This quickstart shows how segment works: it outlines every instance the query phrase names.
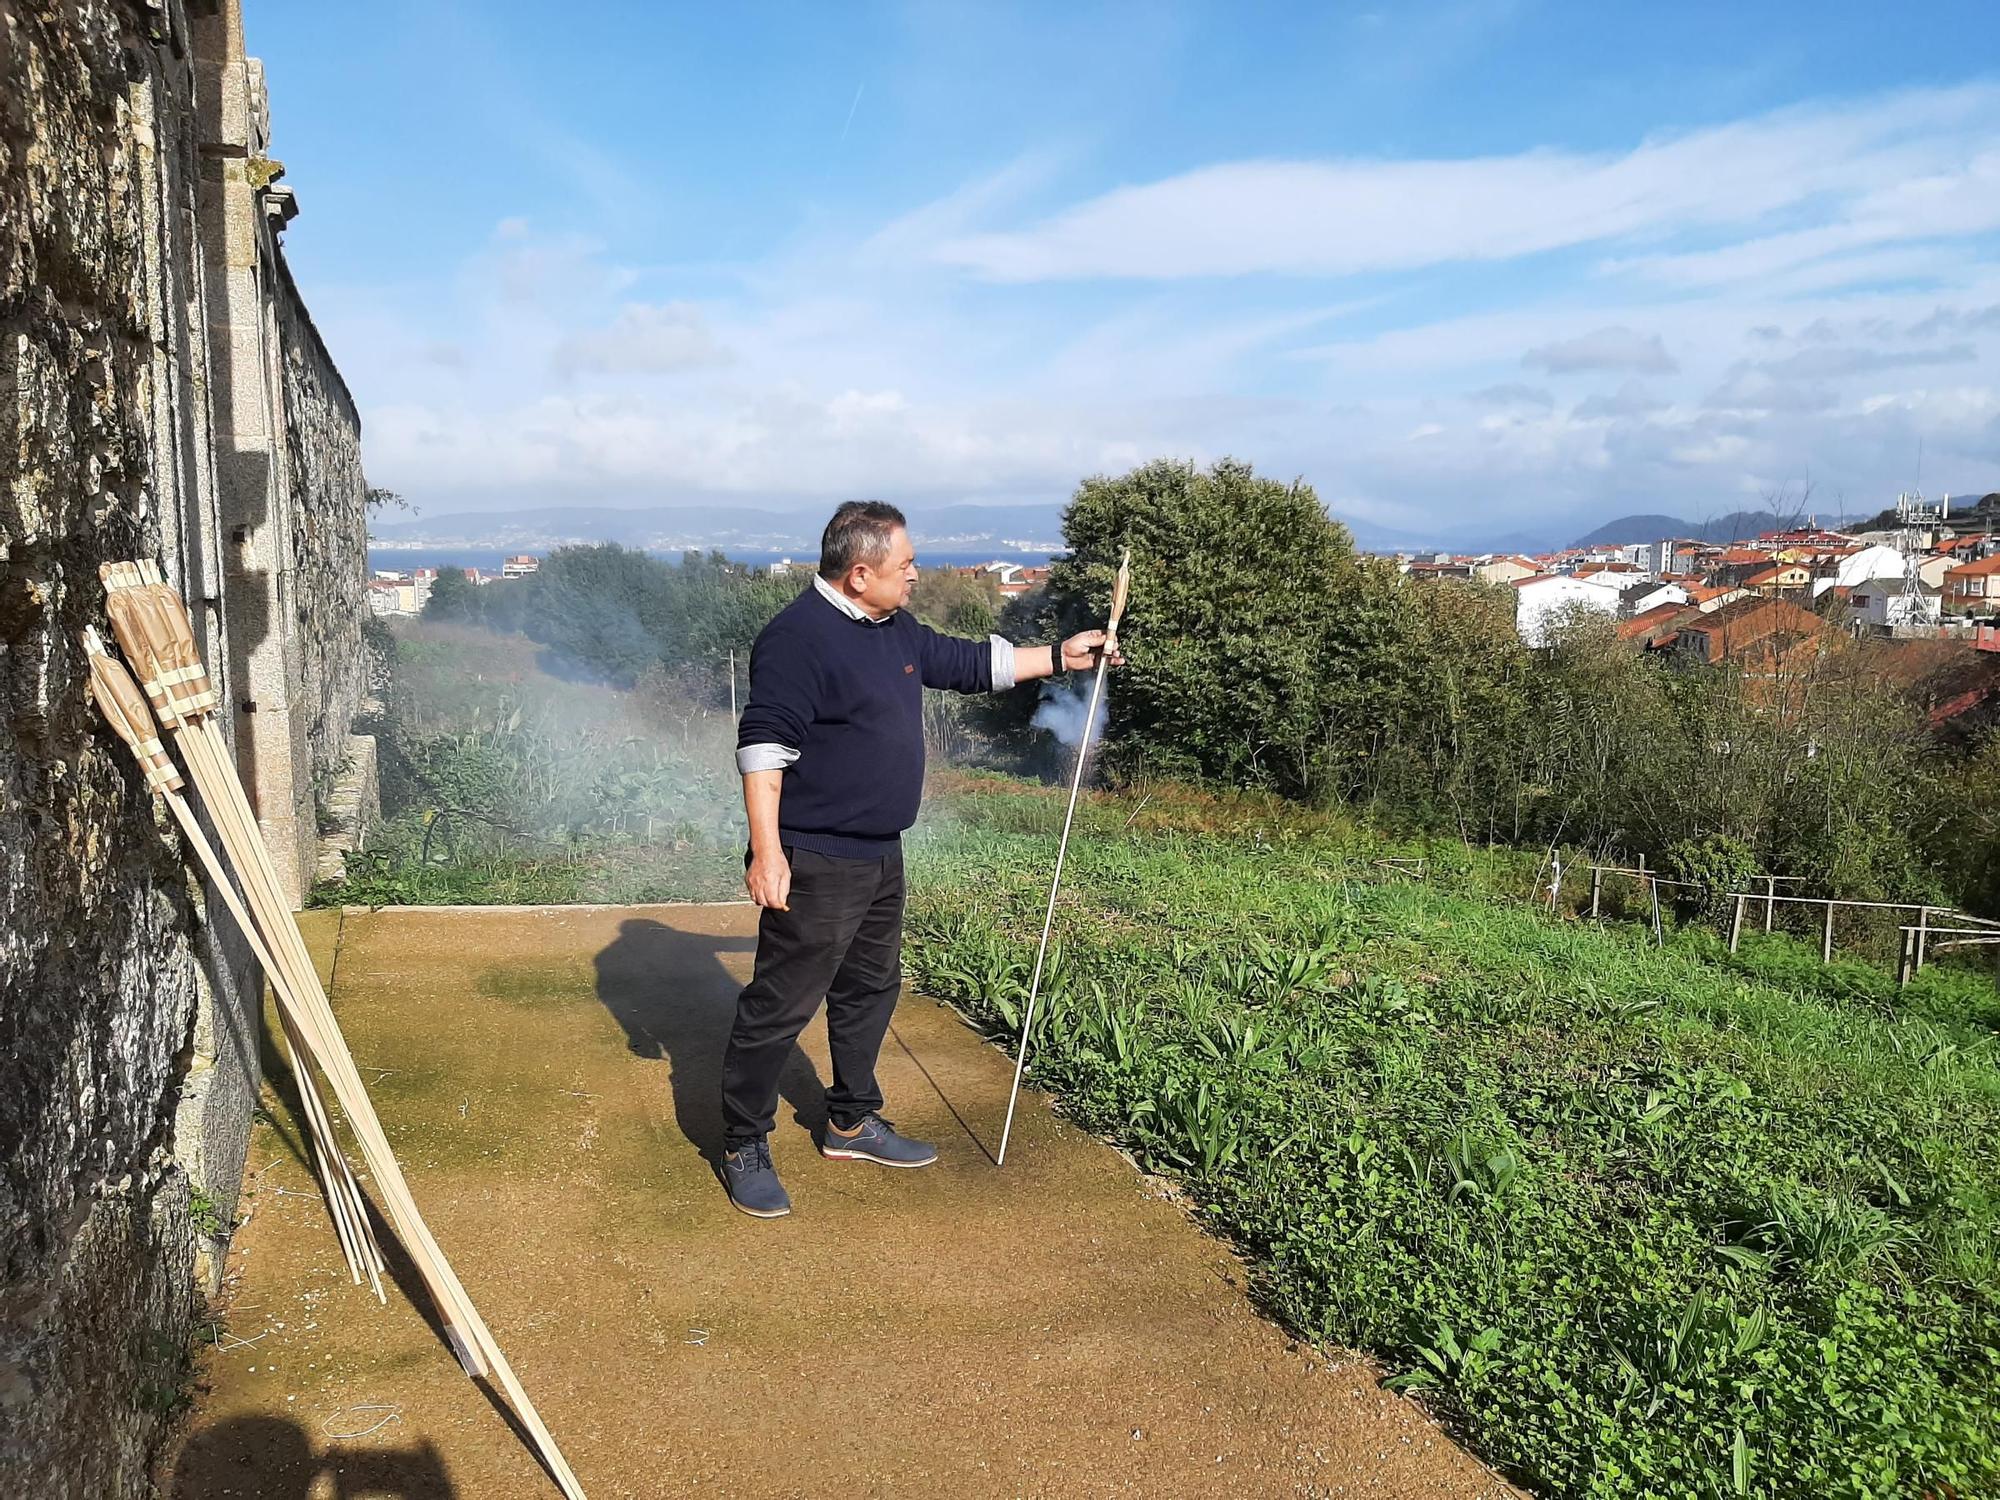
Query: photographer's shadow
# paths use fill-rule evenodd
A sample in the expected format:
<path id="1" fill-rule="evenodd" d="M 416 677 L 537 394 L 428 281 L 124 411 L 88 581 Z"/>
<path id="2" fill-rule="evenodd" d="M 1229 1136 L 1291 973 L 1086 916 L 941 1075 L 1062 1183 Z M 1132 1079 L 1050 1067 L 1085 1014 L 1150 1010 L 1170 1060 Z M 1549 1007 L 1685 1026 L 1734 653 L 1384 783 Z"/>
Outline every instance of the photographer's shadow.
<path id="1" fill-rule="evenodd" d="M 676 1119 L 681 1132 L 719 1174 L 723 1149 L 721 1068 L 742 984 L 721 961 L 724 954 L 755 952 L 756 938 L 682 931 L 652 918 L 631 918 L 620 924 L 619 936 L 595 957 L 597 997 L 624 1028 L 631 1050 L 640 1057 L 668 1059 Z M 825 1087 L 810 1060 L 795 1044 L 780 1079 L 780 1094 L 791 1106 L 794 1120 L 807 1131 L 817 1131 L 826 1121 Z"/>
<path id="2" fill-rule="evenodd" d="M 263 1500 L 311 1500 L 315 1496 L 336 1500 L 455 1500 L 459 1494 L 441 1454 L 431 1441 L 349 1447 L 336 1440 L 319 1445 L 300 1423 L 284 1418 L 244 1414 L 202 1427 L 187 1439 L 174 1464 L 168 1495 L 174 1500 L 209 1500 L 228 1495 L 254 1495 Z"/>

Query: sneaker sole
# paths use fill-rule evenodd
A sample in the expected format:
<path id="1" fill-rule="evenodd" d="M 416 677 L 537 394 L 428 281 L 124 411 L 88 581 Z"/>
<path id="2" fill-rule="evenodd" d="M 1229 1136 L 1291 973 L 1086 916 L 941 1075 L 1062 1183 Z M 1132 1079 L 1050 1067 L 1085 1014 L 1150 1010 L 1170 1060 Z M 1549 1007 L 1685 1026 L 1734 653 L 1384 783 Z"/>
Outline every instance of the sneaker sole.
<path id="1" fill-rule="evenodd" d="M 762 1219 L 772 1219 L 789 1215 L 791 1211 L 790 1206 L 772 1210 L 762 1210 L 750 1207 L 733 1198 L 733 1196 L 728 1199 L 734 1207 L 744 1214 Z"/>
<path id="2" fill-rule="evenodd" d="M 939 1159 L 934 1155 L 921 1161 L 900 1161 L 890 1159 L 863 1151 L 830 1149 L 822 1146 L 820 1154 L 827 1159 L 839 1161 L 863 1161 L 894 1168 L 918 1168 L 934 1164 Z"/>

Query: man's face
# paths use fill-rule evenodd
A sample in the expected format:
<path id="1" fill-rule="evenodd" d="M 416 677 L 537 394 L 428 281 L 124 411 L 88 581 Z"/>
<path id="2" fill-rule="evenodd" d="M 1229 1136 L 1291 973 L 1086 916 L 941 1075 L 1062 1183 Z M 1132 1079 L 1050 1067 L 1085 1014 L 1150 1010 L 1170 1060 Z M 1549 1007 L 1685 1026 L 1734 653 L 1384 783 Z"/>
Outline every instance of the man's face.
<path id="1" fill-rule="evenodd" d="M 879 616 L 907 607 L 918 575 L 913 546 L 905 528 L 897 527 L 890 536 L 886 555 L 880 565 L 857 564 L 849 576 L 858 602 Z"/>

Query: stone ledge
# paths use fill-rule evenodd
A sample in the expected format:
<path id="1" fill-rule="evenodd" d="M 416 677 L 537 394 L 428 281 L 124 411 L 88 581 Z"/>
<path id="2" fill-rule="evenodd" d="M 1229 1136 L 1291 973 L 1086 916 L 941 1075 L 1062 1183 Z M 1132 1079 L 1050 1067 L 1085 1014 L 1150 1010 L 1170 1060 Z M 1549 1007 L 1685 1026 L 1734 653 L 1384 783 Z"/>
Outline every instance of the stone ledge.
<path id="1" fill-rule="evenodd" d="M 345 875 L 345 856 L 361 850 L 367 833 L 380 820 L 377 743 L 373 735 L 349 734 L 347 741 L 346 768 L 340 773 L 326 799 L 317 846 L 315 876 L 316 880 L 339 880 Z"/>

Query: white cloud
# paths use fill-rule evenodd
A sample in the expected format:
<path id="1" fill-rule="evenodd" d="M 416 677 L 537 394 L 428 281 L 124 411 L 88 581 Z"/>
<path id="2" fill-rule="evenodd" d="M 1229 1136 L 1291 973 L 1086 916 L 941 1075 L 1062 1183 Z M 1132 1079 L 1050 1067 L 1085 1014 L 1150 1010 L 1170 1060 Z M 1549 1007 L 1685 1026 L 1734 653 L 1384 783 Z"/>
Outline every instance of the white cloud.
<path id="1" fill-rule="evenodd" d="M 1780 378 L 1824 379 L 1903 368 L 1977 361 L 1977 352 L 1967 343 L 1932 349 L 1888 349 L 1838 345 L 1807 348 L 1765 366 L 1771 374 Z"/>
<path id="2" fill-rule="evenodd" d="M 1645 417 L 1670 408 L 1672 403 L 1659 394 L 1635 380 L 1627 380 L 1616 392 L 1600 392 L 1587 398 L 1575 407 L 1572 416 L 1583 421 L 1637 417 Z"/>
<path id="3" fill-rule="evenodd" d="M 1473 393 L 1470 399 L 1479 404 L 1501 407 L 1529 407 L 1548 410 L 1554 407 L 1554 395 L 1546 389 L 1515 382 L 1495 385 Z"/>
<path id="4" fill-rule="evenodd" d="M 2000 88 L 1979 86 L 1898 94 L 1845 107 L 1795 108 L 1716 128 L 1649 140 L 1622 154 L 1582 154 L 1550 150 L 1459 160 L 1243 161 L 1203 167 L 1152 183 L 1122 187 L 1070 207 L 1027 228 L 943 235 L 930 252 L 940 261 L 1001 282 L 1115 277 L 1155 279 L 1271 273 L 1324 276 L 1502 259 L 1641 236 L 1759 224 L 1777 214 L 1827 204 L 1855 227 L 1807 230 L 1804 244 L 1781 245 L 1764 258 L 1782 263 L 1876 240 L 1972 233 L 1994 222 L 1996 155 L 1979 149 L 2000 127 Z"/>
<path id="5" fill-rule="evenodd" d="M 510 221 L 438 287 L 313 291 L 314 310 L 363 404 L 370 475 L 433 511 L 531 501 L 800 504 L 874 493 L 919 506 L 972 498 L 1062 500 L 1082 477 L 1165 455 L 1205 461 L 1227 453 L 1313 484 L 1336 511 L 1416 534 L 1503 533 L 1553 515 L 1601 518 L 1630 509 L 1717 514 L 1815 474 L 1862 511 L 1905 486 L 1921 439 L 1927 484 L 2000 486 L 2000 273 L 1970 245 L 1803 236 L 1891 193 L 1890 176 L 1963 182 L 1982 159 L 1968 122 L 1996 114 L 1995 91 L 1973 89 L 1777 115 L 1600 158 L 1541 152 L 1484 163 L 1361 164 L 1380 211 L 1329 230 L 1317 199 L 1286 208 L 1317 235 L 1313 265 L 1461 253 L 1447 241 L 1383 223 L 1404 211 L 1447 216 L 1460 168 L 1485 182 L 1492 234 L 1464 252 L 1489 262 L 1475 272 L 1429 271 L 1334 288 L 1264 280 L 1044 287 L 992 280 L 997 265 L 949 257 L 1049 189 L 1058 159 L 1029 160 L 887 224 L 828 225 L 739 265 L 636 268 L 592 235 Z M 1217 265 L 1283 270 L 1291 247 L 1243 259 L 1271 226 L 1251 204 L 1249 225 L 1186 198 L 1180 230 Z M 1601 246 L 1572 259 L 1577 275 L 1514 279 L 1490 263 L 1528 243 L 1581 243 L 1608 232 L 1634 254 L 1604 275 Z M 1671 274 L 1665 257 L 1706 254 L 1672 236 L 1705 211 L 1747 248 L 1734 265 Z M 1033 226 L 1006 250 L 1055 255 Z M 1923 222 L 1959 227 L 1975 216 L 1939 205 Z M 1187 251 L 1171 242 L 1140 260 L 1165 265 Z"/>
<path id="6" fill-rule="evenodd" d="M 561 339 L 551 358 L 558 373 L 628 373 L 663 374 L 726 364 L 731 355 L 716 342 L 701 310 L 692 303 L 677 301 L 661 304 L 625 303 L 609 326 L 579 331 Z"/>
<path id="7" fill-rule="evenodd" d="M 1645 335 L 1623 326 L 1607 326 L 1583 335 L 1529 350 L 1522 358 L 1522 365 L 1555 374 L 1605 370 L 1660 374 L 1676 372 L 1678 366 L 1657 334 Z"/>

